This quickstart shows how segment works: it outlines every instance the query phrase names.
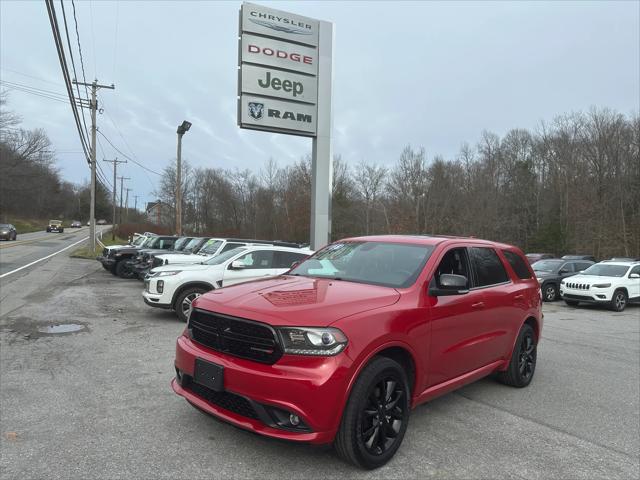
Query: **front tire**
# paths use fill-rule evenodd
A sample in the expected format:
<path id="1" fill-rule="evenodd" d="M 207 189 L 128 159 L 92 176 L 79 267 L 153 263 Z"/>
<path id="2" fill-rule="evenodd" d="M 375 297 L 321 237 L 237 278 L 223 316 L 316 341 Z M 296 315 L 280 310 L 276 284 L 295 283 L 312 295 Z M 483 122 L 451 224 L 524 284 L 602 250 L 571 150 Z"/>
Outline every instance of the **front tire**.
<path id="1" fill-rule="evenodd" d="M 175 311 L 178 318 L 183 322 L 187 322 L 190 309 L 193 301 L 207 291 L 207 290 L 201 287 L 195 287 L 191 288 L 188 288 L 181 292 L 177 298 L 175 304 Z"/>
<path id="2" fill-rule="evenodd" d="M 551 283 L 550 283 L 543 285 L 542 291 L 543 293 L 543 297 L 544 301 L 548 302 L 552 302 L 556 300 L 558 297 L 558 290 L 555 284 Z"/>
<path id="3" fill-rule="evenodd" d="M 628 302 L 628 297 L 624 289 L 615 291 L 610 304 L 611 309 L 616 312 L 621 312 L 625 309 Z"/>
<path id="4" fill-rule="evenodd" d="M 126 260 L 117 263 L 114 271 L 117 276 L 124 279 L 129 279 L 133 278 L 134 273 L 133 272 L 129 267 L 127 264 Z"/>
<path id="5" fill-rule="evenodd" d="M 339 456 L 343 459 L 362 468 L 371 469 L 381 467 L 391 459 L 401 445 L 408 423 L 410 411 L 410 389 L 406 374 L 401 365 L 387 357 L 376 357 L 366 366 L 357 379 L 343 413 L 340 427 L 335 439 L 334 446 Z"/>
<path id="6" fill-rule="evenodd" d="M 498 372 L 498 380 L 505 384 L 519 388 L 526 387 L 531 381 L 534 376 L 537 358 L 537 346 L 534 329 L 528 324 L 524 324 L 520 331 L 514 347 L 509 365 L 506 371 L 502 372 Z"/>

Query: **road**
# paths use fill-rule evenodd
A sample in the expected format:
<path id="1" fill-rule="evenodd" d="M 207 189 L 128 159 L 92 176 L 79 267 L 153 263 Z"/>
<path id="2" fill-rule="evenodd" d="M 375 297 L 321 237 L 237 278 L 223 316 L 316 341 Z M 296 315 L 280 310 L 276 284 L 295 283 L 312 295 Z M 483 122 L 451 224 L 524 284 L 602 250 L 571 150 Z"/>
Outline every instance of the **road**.
<path id="1" fill-rule="evenodd" d="M 65 228 L 64 233 L 48 233 L 45 231 L 19 234 L 16 241 L 0 241 L 0 276 L 4 275 L 40 259 L 46 257 L 88 237 L 89 227 L 83 227 L 77 229 Z M 105 231 L 111 227 L 108 226 L 99 226 L 97 231 Z"/>
<path id="2" fill-rule="evenodd" d="M 188 478 L 192 479 L 229 478 L 287 479 L 292 478 L 412 478 L 621 479 L 640 478 L 640 306 L 631 305 L 622 314 L 595 308 L 570 308 L 559 302 L 545 305 L 545 323 L 535 379 L 527 389 L 513 389 L 488 378 L 416 408 L 412 415 L 404 442 L 394 460 L 375 472 L 362 471 L 339 461 L 331 449 L 279 442 L 246 432 L 201 414 L 170 390 L 175 340 L 185 326 L 171 313 L 146 307 L 141 300 L 141 282 L 116 278 L 93 261 L 67 258 L 62 253 L 17 276 L 3 286 L 4 313 L 0 314 L 0 402 L 1 448 L 0 469 L 3 478 Z M 80 332 L 48 335 L 40 330 L 57 323 L 77 324 Z"/>

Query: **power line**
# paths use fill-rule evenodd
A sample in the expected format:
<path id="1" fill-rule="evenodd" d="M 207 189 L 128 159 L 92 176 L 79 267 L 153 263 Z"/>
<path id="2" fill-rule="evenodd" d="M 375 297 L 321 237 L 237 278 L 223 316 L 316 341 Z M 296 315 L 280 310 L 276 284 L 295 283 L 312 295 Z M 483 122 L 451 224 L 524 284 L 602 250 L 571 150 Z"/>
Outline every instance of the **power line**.
<path id="1" fill-rule="evenodd" d="M 62 84 L 48 80 L 47 80 L 43 78 L 28 74 L 5 67 L 0 67 L 0 70 L 4 70 L 19 75 L 41 81 L 42 82 L 48 83 L 59 86 L 62 86 Z"/>
<path id="2" fill-rule="evenodd" d="M 74 79 L 78 78 L 76 70 L 74 58 L 69 35 L 65 9 L 64 4 L 62 0 L 59 1 L 61 5 L 63 13 L 63 19 L 68 47 L 69 47 L 69 51 L 72 67 L 74 74 Z M 81 110 L 82 114 L 82 120 L 85 130 L 87 137 L 89 137 L 89 132 L 86 123 L 84 112 L 84 110 Z M 78 94 L 78 98 L 81 98 L 80 89 L 79 85 L 76 83 L 76 89 Z M 87 87 L 85 87 L 85 93 L 88 99 L 88 94 Z M 79 38 L 78 39 L 78 45 L 80 45 Z"/>
<path id="3" fill-rule="evenodd" d="M 155 171 L 143 165 L 137 161 L 125 154 L 112 143 L 102 132 L 98 130 L 98 132 L 116 151 L 122 155 L 127 159 L 145 170 L 151 173 L 153 173 L 157 175 L 162 176 L 163 174 Z"/>
<path id="4" fill-rule="evenodd" d="M 89 94 L 86 80 L 84 65 L 82 52 L 78 27 L 78 22 L 77 20 L 75 4 L 74 0 L 70 0 L 72 1 L 73 13 L 77 42 L 79 54 L 82 73 L 83 79 L 84 84 L 85 82 L 85 92 L 88 98 Z"/>
<path id="5" fill-rule="evenodd" d="M 88 163 L 91 162 L 89 154 L 88 142 L 83 133 L 75 100 L 65 56 L 63 43 L 61 38 L 54 6 L 53 0 L 45 0 L 55 45 L 59 61 L 63 75 L 68 96 L 74 118 L 83 149 Z"/>

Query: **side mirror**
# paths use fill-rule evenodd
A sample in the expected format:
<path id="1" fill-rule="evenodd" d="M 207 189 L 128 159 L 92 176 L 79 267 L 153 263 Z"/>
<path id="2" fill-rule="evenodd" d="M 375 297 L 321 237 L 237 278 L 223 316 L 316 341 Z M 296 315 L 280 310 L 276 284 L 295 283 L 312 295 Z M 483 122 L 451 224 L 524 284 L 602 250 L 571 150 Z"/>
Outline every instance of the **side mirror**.
<path id="1" fill-rule="evenodd" d="M 569 271 L 565 269 L 561 269 L 559 272 L 559 274 L 564 274 L 569 273 Z"/>
<path id="2" fill-rule="evenodd" d="M 632 279 L 640 279 L 640 274 L 636 273 L 633 273 L 629 275 L 629 278 Z"/>
<path id="3" fill-rule="evenodd" d="M 245 264 L 240 260 L 236 260 L 232 262 L 230 266 L 230 269 L 234 270 L 238 270 L 246 268 Z"/>
<path id="4" fill-rule="evenodd" d="M 453 274 L 441 274 L 437 282 L 435 276 L 431 281 L 429 287 L 429 294 L 432 296 L 440 296 L 461 295 L 469 292 L 468 285 L 468 280 L 465 276 Z"/>

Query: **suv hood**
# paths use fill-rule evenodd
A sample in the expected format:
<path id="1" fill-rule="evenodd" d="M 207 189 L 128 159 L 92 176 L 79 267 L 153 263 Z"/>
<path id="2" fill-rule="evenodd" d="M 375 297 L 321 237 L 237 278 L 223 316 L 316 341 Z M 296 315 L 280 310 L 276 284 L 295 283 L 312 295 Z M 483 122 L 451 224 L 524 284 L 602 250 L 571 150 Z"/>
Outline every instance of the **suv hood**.
<path id="1" fill-rule="evenodd" d="M 283 276 L 240 284 L 208 292 L 197 299 L 194 307 L 214 312 L 262 322 L 276 326 L 328 326 L 345 317 L 394 304 L 400 299 L 400 294 L 392 288 L 319 278 L 299 277 L 283 275 Z"/>
<path id="2" fill-rule="evenodd" d="M 181 264 L 183 265 L 175 264 L 170 264 L 153 268 L 150 272 L 151 274 L 168 271 L 204 271 L 221 267 L 220 265 L 213 265 L 191 264 Z"/>
<path id="3" fill-rule="evenodd" d="M 160 258 L 164 261 L 168 260 L 168 265 L 175 264 L 198 264 L 211 258 L 213 256 L 207 256 L 196 254 L 181 254 L 175 253 L 173 254 L 168 254 L 156 255 L 156 258 Z"/>
<path id="4" fill-rule="evenodd" d="M 609 283 L 619 281 L 625 278 L 623 277 L 612 277 L 608 276 L 588 275 L 577 274 L 566 279 L 567 282 L 581 282 L 593 284 L 594 283 Z"/>

